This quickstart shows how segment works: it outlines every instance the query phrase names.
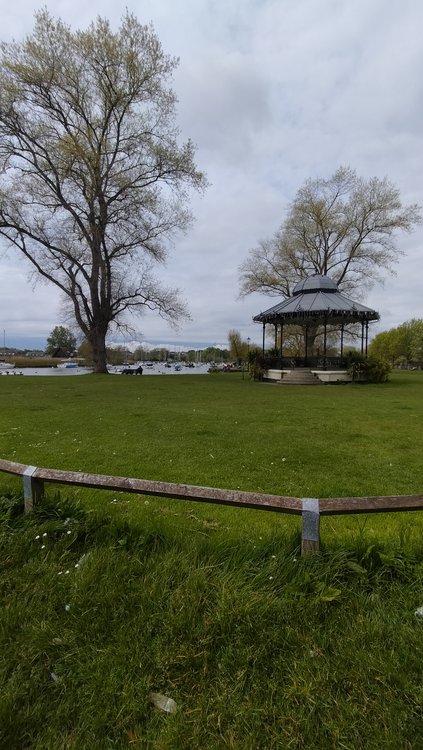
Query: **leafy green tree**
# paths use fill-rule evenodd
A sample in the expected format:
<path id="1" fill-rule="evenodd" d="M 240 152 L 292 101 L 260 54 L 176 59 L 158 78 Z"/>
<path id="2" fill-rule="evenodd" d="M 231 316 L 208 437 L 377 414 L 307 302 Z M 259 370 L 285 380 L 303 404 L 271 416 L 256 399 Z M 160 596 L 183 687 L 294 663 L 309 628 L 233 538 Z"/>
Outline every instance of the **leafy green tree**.
<path id="1" fill-rule="evenodd" d="M 407 365 L 412 364 L 416 364 L 422 361 L 423 320 L 419 319 L 412 319 L 400 325 L 396 330 L 396 334 L 400 340 L 401 348 L 400 353 Z"/>
<path id="2" fill-rule="evenodd" d="M 412 319 L 395 328 L 379 333 L 372 341 L 369 347 L 369 354 L 373 356 L 386 358 L 390 361 L 392 365 L 402 363 L 407 365 L 423 363 L 423 320 L 419 319 Z"/>
<path id="3" fill-rule="evenodd" d="M 165 361 L 167 358 L 168 353 L 166 349 L 162 347 L 156 347 L 150 351 L 149 356 L 148 358 L 152 360 L 152 361 L 159 362 Z"/>
<path id="4" fill-rule="evenodd" d="M 139 346 L 135 349 L 135 350 L 133 354 L 134 361 L 143 361 L 148 359 L 149 357 L 149 351 L 144 348 L 145 347 Z"/>
<path id="5" fill-rule="evenodd" d="M 396 360 L 400 359 L 408 365 L 412 361 L 413 355 L 414 321 L 407 321 L 392 331 L 394 345 L 396 349 Z"/>
<path id="6" fill-rule="evenodd" d="M 118 346 L 114 347 L 106 347 L 107 360 L 110 365 L 120 365 L 124 363 L 128 358 L 128 354 L 127 349 L 123 346 Z"/>
<path id="7" fill-rule="evenodd" d="M 76 338 L 68 328 L 61 326 L 56 326 L 51 332 L 47 339 L 46 353 L 51 355 L 58 349 L 62 349 L 70 354 L 74 353 L 76 346 Z"/>
<path id="8" fill-rule="evenodd" d="M 249 360 L 251 348 L 250 340 L 246 341 L 242 340 L 240 332 L 235 329 L 231 329 L 228 333 L 229 352 L 229 356 L 232 360 L 236 360 L 239 365 L 243 362 L 247 362 Z"/>
<path id="9" fill-rule="evenodd" d="M 188 208 L 189 190 L 202 190 L 207 182 L 194 163 L 194 148 L 190 140 L 179 146 L 175 115 L 176 96 L 169 85 L 178 60 L 165 55 L 151 26 L 143 26 L 127 11 L 117 32 L 113 33 L 107 20 L 99 17 L 86 31 L 74 31 L 44 10 L 36 13 L 34 31 L 21 42 L 3 43 L 0 64 L 0 235 L 31 264 L 33 270 L 60 289 L 79 328 L 91 346 L 95 372 L 106 372 L 106 336 L 112 324 L 118 325 L 128 314 L 153 309 L 172 324 L 189 315 L 177 290 L 163 287 L 153 274 L 154 265 L 165 263 L 169 238 L 189 227 L 191 216 Z"/>
<path id="10" fill-rule="evenodd" d="M 203 361 L 207 363 L 211 362 L 215 362 L 226 361 L 230 355 L 229 350 L 223 349 L 216 347 L 206 347 L 203 351 Z"/>
<path id="11" fill-rule="evenodd" d="M 350 352 L 348 357 L 349 361 L 348 371 L 352 377 L 353 382 L 358 381 L 372 383 L 382 383 L 388 381 L 391 367 L 388 361 L 382 357 L 371 355 L 366 358 L 360 353 L 356 352 Z"/>
<path id="12" fill-rule="evenodd" d="M 230 358 L 240 363 L 247 357 L 247 344 L 244 345 L 242 341 L 240 331 L 233 329 L 231 329 L 228 334 L 228 340 L 229 346 Z"/>
<path id="13" fill-rule="evenodd" d="M 93 365 L 92 347 L 88 341 L 84 340 L 79 346 L 77 350 L 77 357 L 84 359 L 84 365 L 90 367 Z"/>
<path id="14" fill-rule="evenodd" d="M 411 321 L 413 325 L 413 331 L 411 347 L 412 360 L 416 365 L 423 366 L 423 320 L 421 319 Z"/>

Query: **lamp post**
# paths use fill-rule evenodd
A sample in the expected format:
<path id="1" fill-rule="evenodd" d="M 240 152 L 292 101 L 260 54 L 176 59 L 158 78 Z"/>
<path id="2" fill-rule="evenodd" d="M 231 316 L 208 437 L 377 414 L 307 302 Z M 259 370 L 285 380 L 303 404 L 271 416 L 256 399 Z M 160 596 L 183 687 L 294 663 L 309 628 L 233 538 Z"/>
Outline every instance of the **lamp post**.
<path id="1" fill-rule="evenodd" d="M 250 349 L 250 341 L 251 341 L 250 337 L 247 337 L 247 367 L 249 372 L 250 366 L 250 361 L 249 357 Z"/>

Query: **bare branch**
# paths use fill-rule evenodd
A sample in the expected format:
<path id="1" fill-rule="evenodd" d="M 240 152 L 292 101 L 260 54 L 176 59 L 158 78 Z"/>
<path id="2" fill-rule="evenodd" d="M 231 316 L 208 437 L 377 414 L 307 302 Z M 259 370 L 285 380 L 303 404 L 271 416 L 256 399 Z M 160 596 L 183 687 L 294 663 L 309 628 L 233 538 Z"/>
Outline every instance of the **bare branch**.
<path id="1" fill-rule="evenodd" d="M 44 10 L 36 13 L 34 32 L 21 43 L 3 44 L 0 65 L 0 234 L 31 263 L 36 272 L 58 287 L 70 299 L 76 322 L 92 345 L 98 370 L 105 370 L 105 338 L 109 325 L 120 322 L 126 313 L 154 309 L 167 320 L 175 323 L 188 313 L 176 290 L 164 290 L 147 270 L 146 260 L 162 263 L 166 260 L 168 243 L 175 233 L 187 230 L 192 218 L 187 207 L 190 189 L 203 191 L 207 181 L 194 162 L 194 149 L 190 140 L 179 146 L 175 115 L 176 96 L 168 85 L 178 60 L 164 54 L 152 27 L 140 25 L 134 16 L 126 12 L 118 31 L 113 33 L 107 20 L 99 18 L 85 31 L 74 31 Z"/>
<path id="2" fill-rule="evenodd" d="M 397 189 L 386 179 L 373 178 L 367 181 L 361 178 L 350 167 L 341 167 L 328 179 L 309 180 L 298 191 L 280 228 L 270 240 L 262 241 L 257 248 L 251 250 L 247 259 L 240 267 L 242 295 L 258 292 L 288 296 L 294 283 L 314 273 L 332 276 L 344 293 L 364 288 L 391 271 L 403 253 L 396 245 L 398 231 L 411 232 L 421 221 L 420 208 L 416 205 L 403 206 Z"/>

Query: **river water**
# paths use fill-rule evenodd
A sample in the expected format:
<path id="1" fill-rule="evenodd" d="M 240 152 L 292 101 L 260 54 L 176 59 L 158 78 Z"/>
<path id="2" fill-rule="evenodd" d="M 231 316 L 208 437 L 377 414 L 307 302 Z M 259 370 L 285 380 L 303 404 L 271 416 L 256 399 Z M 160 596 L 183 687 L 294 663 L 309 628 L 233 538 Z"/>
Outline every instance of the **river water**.
<path id="1" fill-rule="evenodd" d="M 70 368 L 58 368 L 60 367 L 44 368 L 40 367 L 36 368 L 29 367 L 20 369 L 16 367 L 6 370 L 0 370 L 0 376 L 6 377 L 27 376 L 44 376 L 65 377 L 89 374 L 91 369 L 82 367 Z M 209 364 L 199 364 L 192 368 L 181 365 L 181 370 L 175 369 L 174 364 L 168 369 L 164 364 L 158 363 L 150 367 L 143 363 L 143 375 L 191 375 L 206 374 L 209 369 Z M 121 375 L 122 366 L 109 367 L 110 374 Z"/>

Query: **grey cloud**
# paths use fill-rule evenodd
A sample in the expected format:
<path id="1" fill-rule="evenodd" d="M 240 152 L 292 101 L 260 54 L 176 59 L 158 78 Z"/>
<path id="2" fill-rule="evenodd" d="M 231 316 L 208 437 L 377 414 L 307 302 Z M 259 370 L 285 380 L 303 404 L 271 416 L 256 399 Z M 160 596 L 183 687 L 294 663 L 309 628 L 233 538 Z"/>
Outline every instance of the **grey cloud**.
<path id="1" fill-rule="evenodd" d="M 268 85 L 263 75 L 254 68 L 249 60 L 237 53 L 232 53 L 223 57 L 203 57 L 199 64 L 184 70 L 181 77 L 180 116 L 184 132 L 189 133 L 206 158 L 212 158 L 214 163 L 237 164 L 248 161 L 249 155 L 256 147 L 255 140 L 261 137 L 271 117 L 268 99 Z"/>
<path id="2" fill-rule="evenodd" d="M 143 22 L 152 20 L 166 52 L 180 56 L 180 65 L 175 76 L 175 88 L 180 100 L 178 111 L 182 138 L 191 137 L 198 147 L 197 162 L 207 173 L 212 185 L 201 200 L 195 198 L 192 205 L 196 221 L 187 236 L 176 238 L 162 279 L 166 285 L 180 287 L 194 317 L 179 334 L 194 340 L 225 341 L 229 328 L 237 328 L 257 342 L 262 335 L 250 318 L 270 305 L 268 299 L 257 295 L 242 301 L 238 299 L 238 268 L 250 249 L 277 230 L 296 191 L 309 176 L 329 175 L 341 164 L 349 164 L 365 177 L 386 175 L 399 187 L 404 202 L 423 204 L 422 187 L 423 159 L 422 136 L 423 98 L 421 29 L 423 25 L 423 4 L 415 0 L 390 3 L 383 0 L 232 0 L 228 3 L 205 0 L 144 0 L 142 8 L 132 7 Z M 381 312 L 380 331 L 412 317 L 423 317 L 421 282 L 423 275 L 423 227 L 411 235 L 400 235 L 397 244 L 407 252 L 398 265 L 397 276 L 368 292 L 367 302 Z M 7 294 L 13 289 L 22 325 L 40 316 L 47 334 L 58 321 L 59 297 L 53 288 L 37 287 L 34 293 L 26 280 L 24 266 L 9 262 L 7 276 L 0 261 L 0 317 L 7 328 L 14 315 Z M 53 11 L 72 24 L 84 26 L 99 13 L 117 24 L 125 9 L 107 0 L 95 0 L 88 6 L 80 0 L 59 0 Z M 18 0 L 3 15 L 3 39 L 19 38 L 32 27 L 32 11 L 40 5 L 34 0 Z M 147 338 L 167 339 L 168 329 L 160 318 L 148 312 L 138 323 Z"/>

